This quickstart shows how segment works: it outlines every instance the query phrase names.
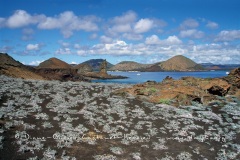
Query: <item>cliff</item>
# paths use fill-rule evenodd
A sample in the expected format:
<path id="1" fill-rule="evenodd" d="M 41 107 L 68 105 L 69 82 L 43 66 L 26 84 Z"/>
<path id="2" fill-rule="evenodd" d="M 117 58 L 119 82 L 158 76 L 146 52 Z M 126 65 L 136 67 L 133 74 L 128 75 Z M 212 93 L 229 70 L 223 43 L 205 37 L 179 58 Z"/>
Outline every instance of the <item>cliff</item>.
<path id="1" fill-rule="evenodd" d="M 0 74 L 6 75 L 12 77 L 16 78 L 31 79 L 42 80 L 46 79 L 44 78 L 40 75 L 35 73 L 34 70 L 34 68 L 30 67 L 28 67 L 24 65 L 18 61 L 14 60 L 12 57 L 5 53 L 0 53 Z"/>

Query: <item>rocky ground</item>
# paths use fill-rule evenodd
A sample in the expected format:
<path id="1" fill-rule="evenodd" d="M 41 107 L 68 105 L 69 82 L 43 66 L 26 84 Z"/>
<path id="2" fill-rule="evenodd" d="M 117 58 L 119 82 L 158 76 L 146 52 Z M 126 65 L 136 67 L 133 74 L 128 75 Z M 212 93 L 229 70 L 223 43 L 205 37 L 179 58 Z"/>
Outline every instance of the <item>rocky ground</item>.
<path id="1" fill-rule="evenodd" d="M 101 84 L 82 82 L 66 82 L 54 81 L 26 80 L 11 78 L 1 75 L 0 80 L 0 159 L 7 160 L 14 159 L 77 159 L 86 160 L 93 159 L 97 160 L 130 159 L 140 160 L 141 159 L 171 159 L 189 160 L 194 159 L 240 159 L 240 100 L 235 96 L 224 96 L 218 95 L 205 104 L 200 101 L 193 101 L 189 104 L 176 107 L 169 105 L 167 100 L 162 100 L 160 104 L 148 102 L 142 99 L 136 99 L 131 93 L 124 96 L 114 93 L 124 88 L 129 88 L 133 87 L 129 85 L 109 84 Z M 228 81 L 235 81 L 235 79 L 228 79 Z M 153 88 L 151 92 L 155 92 Z"/>
<path id="2" fill-rule="evenodd" d="M 228 97 L 234 96 L 240 100 L 240 68 L 236 69 L 232 70 L 228 76 L 221 78 L 213 78 L 215 79 L 210 78 L 206 79 L 190 77 L 184 77 L 179 80 L 175 80 L 170 77 L 166 77 L 163 81 L 158 83 L 154 81 L 149 81 L 145 83 L 141 84 L 137 84 L 132 86 L 128 88 L 124 88 L 117 91 L 115 93 L 122 96 L 126 96 L 131 95 L 148 102 L 157 103 L 161 103 L 170 104 L 176 106 L 176 107 L 186 105 L 191 105 L 194 101 L 201 104 L 206 105 L 219 97 L 232 101 Z"/>

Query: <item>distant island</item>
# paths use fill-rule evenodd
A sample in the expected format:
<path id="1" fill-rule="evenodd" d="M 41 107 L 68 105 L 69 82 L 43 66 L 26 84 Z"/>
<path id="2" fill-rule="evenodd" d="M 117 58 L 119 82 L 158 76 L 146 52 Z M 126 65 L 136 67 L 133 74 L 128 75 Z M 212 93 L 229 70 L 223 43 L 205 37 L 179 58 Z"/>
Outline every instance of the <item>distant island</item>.
<path id="1" fill-rule="evenodd" d="M 179 55 L 173 57 L 165 61 L 152 64 L 144 64 L 132 61 L 124 61 L 114 65 L 106 60 L 102 59 L 92 59 L 79 64 L 69 64 L 57 58 L 53 57 L 49 59 L 44 61 L 37 66 L 28 66 L 23 64 L 18 61 L 14 60 L 12 57 L 5 53 L 0 53 L 0 73 L 5 75 L 18 78 L 31 79 L 39 79 L 52 80 L 69 81 L 67 80 L 76 81 L 90 81 L 93 79 L 122 79 L 128 77 L 118 76 L 113 76 L 107 73 L 107 71 L 129 71 L 152 72 L 173 71 L 177 72 L 186 71 L 201 71 L 212 70 L 231 69 L 239 67 L 239 65 L 215 65 L 210 63 L 206 63 L 198 64 L 192 60 L 186 57 Z"/>
<path id="2" fill-rule="evenodd" d="M 110 70 L 115 71 L 135 71 L 150 72 L 169 71 L 200 71 L 205 70 L 205 68 L 199 64 L 198 64 L 190 59 L 181 55 L 177 55 L 165 61 L 156 63 L 154 64 L 142 64 L 135 62 L 131 61 L 127 61 L 121 62 L 110 68 Z"/>

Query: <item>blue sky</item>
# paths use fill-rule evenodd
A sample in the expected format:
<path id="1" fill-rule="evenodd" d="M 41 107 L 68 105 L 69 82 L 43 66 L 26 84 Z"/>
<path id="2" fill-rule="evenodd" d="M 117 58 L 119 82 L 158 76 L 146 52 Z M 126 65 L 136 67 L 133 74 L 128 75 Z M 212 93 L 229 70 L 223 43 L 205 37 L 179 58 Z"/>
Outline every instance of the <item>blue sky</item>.
<path id="1" fill-rule="evenodd" d="M 142 63 L 153 63 L 165 60 L 176 55 L 183 55 L 194 60 L 198 63 L 210 62 L 220 64 L 240 63 L 240 0 L 129 0 L 33 0 L 0 0 L 0 52 L 7 53 L 17 60 L 25 64 L 36 65 L 45 60 L 52 57 L 56 57 L 69 63 L 80 63 L 87 60 L 101 58 L 106 59 L 111 63 L 115 64 L 121 61 L 130 60 Z"/>

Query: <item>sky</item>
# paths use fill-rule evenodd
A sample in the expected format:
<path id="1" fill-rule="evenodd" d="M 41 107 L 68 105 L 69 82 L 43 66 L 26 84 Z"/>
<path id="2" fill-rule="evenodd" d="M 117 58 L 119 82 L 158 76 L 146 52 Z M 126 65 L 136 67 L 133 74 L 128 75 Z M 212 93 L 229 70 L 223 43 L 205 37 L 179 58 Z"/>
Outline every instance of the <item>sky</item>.
<path id="1" fill-rule="evenodd" d="M 183 55 L 199 63 L 230 64 L 240 64 L 240 0 L 20 0 L 0 0 L 0 52 L 7 53 L 15 59 L 27 65 L 37 65 L 43 61 L 53 57 L 63 60 L 68 63 L 74 63 L 78 64 L 90 59 L 96 59 L 100 58 L 105 59 L 111 63 L 116 64 L 122 61 L 133 61 L 141 63 L 154 63 L 166 60 L 176 55 Z"/>

